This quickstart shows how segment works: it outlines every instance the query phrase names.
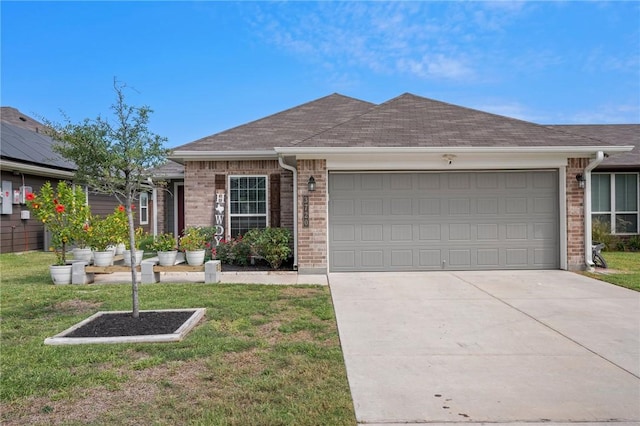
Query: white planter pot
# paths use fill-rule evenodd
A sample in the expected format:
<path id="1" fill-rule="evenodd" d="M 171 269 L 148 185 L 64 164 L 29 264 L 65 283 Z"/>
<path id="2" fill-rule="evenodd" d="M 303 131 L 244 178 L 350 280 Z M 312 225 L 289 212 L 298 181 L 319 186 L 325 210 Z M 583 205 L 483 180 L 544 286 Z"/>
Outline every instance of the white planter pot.
<path id="1" fill-rule="evenodd" d="M 124 252 L 126 247 L 124 243 L 120 243 L 116 245 L 115 253 L 116 255 L 120 255 L 124 254 Z"/>
<path id="2" fill-rule="evenodd" d="M 157 254 L 160 266 L 172 266 L 175 264 L 178 252 L 175 250 L 171 251 L 158 251 Z"/>
<path id="3" fill-rule="evenodd" d="M 89 248 L 74 248 L 72 251 L 74 260 L 78 260 L 83 261 L 90 262 L 92 258 L 93 254 L 91 249 Z"/>
<path id="4" fill-rule="evenodd" d="M 94 265 L 104 267 L 113 265 L 114 255 L 114 250 L 107 250 L 105 251 L 94 251 L 93 253 L 94 261 Z"/>
<path id="5" fill-rule="evenodd" d="M 186 251 L 185 254 L 186 259 L 188 264 L 191 265 L 195 266 L 202 265 L 204 262 L 205 255 L 205 251 L 204 249 L 202 250 L 190 251 Z"/>
<path id="6" fill-rule="evenodd" d="M 143 260 L 144 250 L 135 250 L 135 253 L 134 266 L 139 266 Z M 131 266 L 131 257 L 130 250 L 124 250 L 123 257 L 124 255 L 124 265 L 127 266 Z"/>
<path id="7" fill-rule="evenodd" d="M 72 265 L 50 265 L 50 274 L 54 284 L 56 285 L 69 284 L 71 283 L 72 275 Z"/>

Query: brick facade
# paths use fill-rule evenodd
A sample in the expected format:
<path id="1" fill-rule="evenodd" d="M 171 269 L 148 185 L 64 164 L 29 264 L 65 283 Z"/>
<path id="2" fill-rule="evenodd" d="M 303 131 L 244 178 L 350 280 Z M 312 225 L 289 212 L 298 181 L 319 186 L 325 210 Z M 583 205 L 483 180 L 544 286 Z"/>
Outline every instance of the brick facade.
<path id="1" fill-rule="evenodd" d="M 584 193 L 585 189 L 579 187 L 579 183 L 576 179 L 576 175 L 584 173 L 584 169 L 589 163 L 589 159 L 585 158 L 569 158 L 566 170 L 566 200 L 567 222 L 567 266 L 569 270 L 585 270 L 585 264 L 584 237 L 585 239 L 584 216 Z"/>
<path id="2" fill-rule="evenodd" d="M 254 160 L 252 161 L 194 161 L 185 163 L 185 226 L 212 226 L 214 222 L 214 194 L 218 186 L 227 184 L 229 175 L 266 175 L 272 178 L 276 173 L 280 177 L 280 226 L 293 230 L 293 176 L 291 172 L 281 168 L 276 160 Z M 328 221 L 327 217 L 328 205 L 328 174 L 325 160 L 297 160 L 298 176 L 298 270 L 304 273 L 326 273 L 328 265 Z M 566 168 L 566 183 L 567 266 L 569 270 L 581 270 L 585 268 L 584 237 L 584 188 L 580 188 L 575 175 L 581 174 L 589 163 L 589 158 L 570 158 Z M 304 223 L 304 196 L 309 196 L 308 213 L 308 228 Z M 313 192 L 308 191 L 308 181 L 311 176 L 315 179 L 317 189 Z M 159 230 L 166 225 L 159 216 Z M 159 200 L 163 197 L 159 193 Z"/>
<path id="3" fill-rule="evenodd" d="M 191 161 L 185 163 L 185 182 L 184 193 L 185 227 L 194 226 L 214 226 L 214 206 L 216 189 L 226 189 L 228 175 L 267 175 L 270 182 L 277 174 L 280 179 L 280 215 L 278 226 L 293 230 L 293 180 L 291 172 L 280 167 L 277 160 L 248 160 L 244 161 Z M 270 217 L 270 225 L 276 218 Z"/>
<path id="4" fill-rule="evenodd" d="M 298 172 L 298 192 L 299 196 L 298 205 L 298 271 L 305 273 L 327 273 L 327 196 L 328 195 L 326 160 L 299 160 L 297 164 Z M 303 196 L 309 196 L 309 227 L 303 227 Z M 316 189 L 313 193 L 308 191 L 308 181 L 312 175 L 316 181 Z"/>

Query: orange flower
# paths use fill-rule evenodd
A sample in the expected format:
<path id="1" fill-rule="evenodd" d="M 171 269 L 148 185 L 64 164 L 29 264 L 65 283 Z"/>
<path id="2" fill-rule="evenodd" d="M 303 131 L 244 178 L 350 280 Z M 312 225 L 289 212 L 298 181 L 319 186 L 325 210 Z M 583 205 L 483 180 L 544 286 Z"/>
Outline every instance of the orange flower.
<path id="1" fill-rule="evenodd" d="M 118 207 L 118 211 L 120 212 L 124 212 L 125 211 L 125 207 L 123 205 L 119 205 Z"/>
<path id="2" fill-rule="evenodd" d="M 57 213 L 62 213 L 66 210 L 65 209 L 64 205 L 60 204 L 57 204 L 55 209 Z"/>

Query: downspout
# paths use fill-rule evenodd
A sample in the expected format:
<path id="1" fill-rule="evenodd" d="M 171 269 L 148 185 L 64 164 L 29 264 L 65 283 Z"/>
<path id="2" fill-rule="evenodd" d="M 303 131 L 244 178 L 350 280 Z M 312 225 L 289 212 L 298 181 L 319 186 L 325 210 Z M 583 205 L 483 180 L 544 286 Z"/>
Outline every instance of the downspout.
<path id="1" fill-rule="evenodd" d="M 156 236 L 158 235 L 158 213 L 157 192 L 157 188 L 154 186 L 152 190 L 152 194 L 153 216 L 153 235 Z"/>
<path id="2" fill-rule="evenodd" d="M 589 269 L 594 267 L 592 256 L 592 228 L 591 205 L 591 171 L 601 163 L 604 159 L 604 155 L 603 151 L 598 151 L 595 158 L 590 160 L 590 162 L 584 170 L 585 185 L 584 202 L 584 222 L 585 230 L 584 235 L 585 263 Z"/>
<path id="3" fill-rule="evenodd" d="M 297 203 L 298 195 L 297 196 L 298 190 L 297 183 L 298 177 L 297 168 L 293 166 L 286 164 L 282 156 L 279 156 L 278 159 L 279 165 L 283 168 L 292 172 L 293 176 L 293 231 L 294 247 L 293 251 L 294 257 L 293 261 L 294 269 L 298 270 L 297 269 L 298 265 L 298 201 Z"/>

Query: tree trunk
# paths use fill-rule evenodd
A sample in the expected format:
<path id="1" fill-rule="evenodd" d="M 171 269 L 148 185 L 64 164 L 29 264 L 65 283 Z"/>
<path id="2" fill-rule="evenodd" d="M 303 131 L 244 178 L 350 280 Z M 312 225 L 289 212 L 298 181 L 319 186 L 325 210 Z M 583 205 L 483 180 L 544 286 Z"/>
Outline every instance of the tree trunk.
<path id="1" fill-rule="evenodd" d="M 132 200 L 127 200 L 127 205 L 126 207 L 128 220 L 130 249 L 129 253 L 131 258 L 131 272 L 132 294 L 132 318 L 139 318 L 138 283 L 137 283 L 135 259 L 136 255 L 135 238 L 135 232 L 133 214 L 131 206 L 132 204 Z"/>

